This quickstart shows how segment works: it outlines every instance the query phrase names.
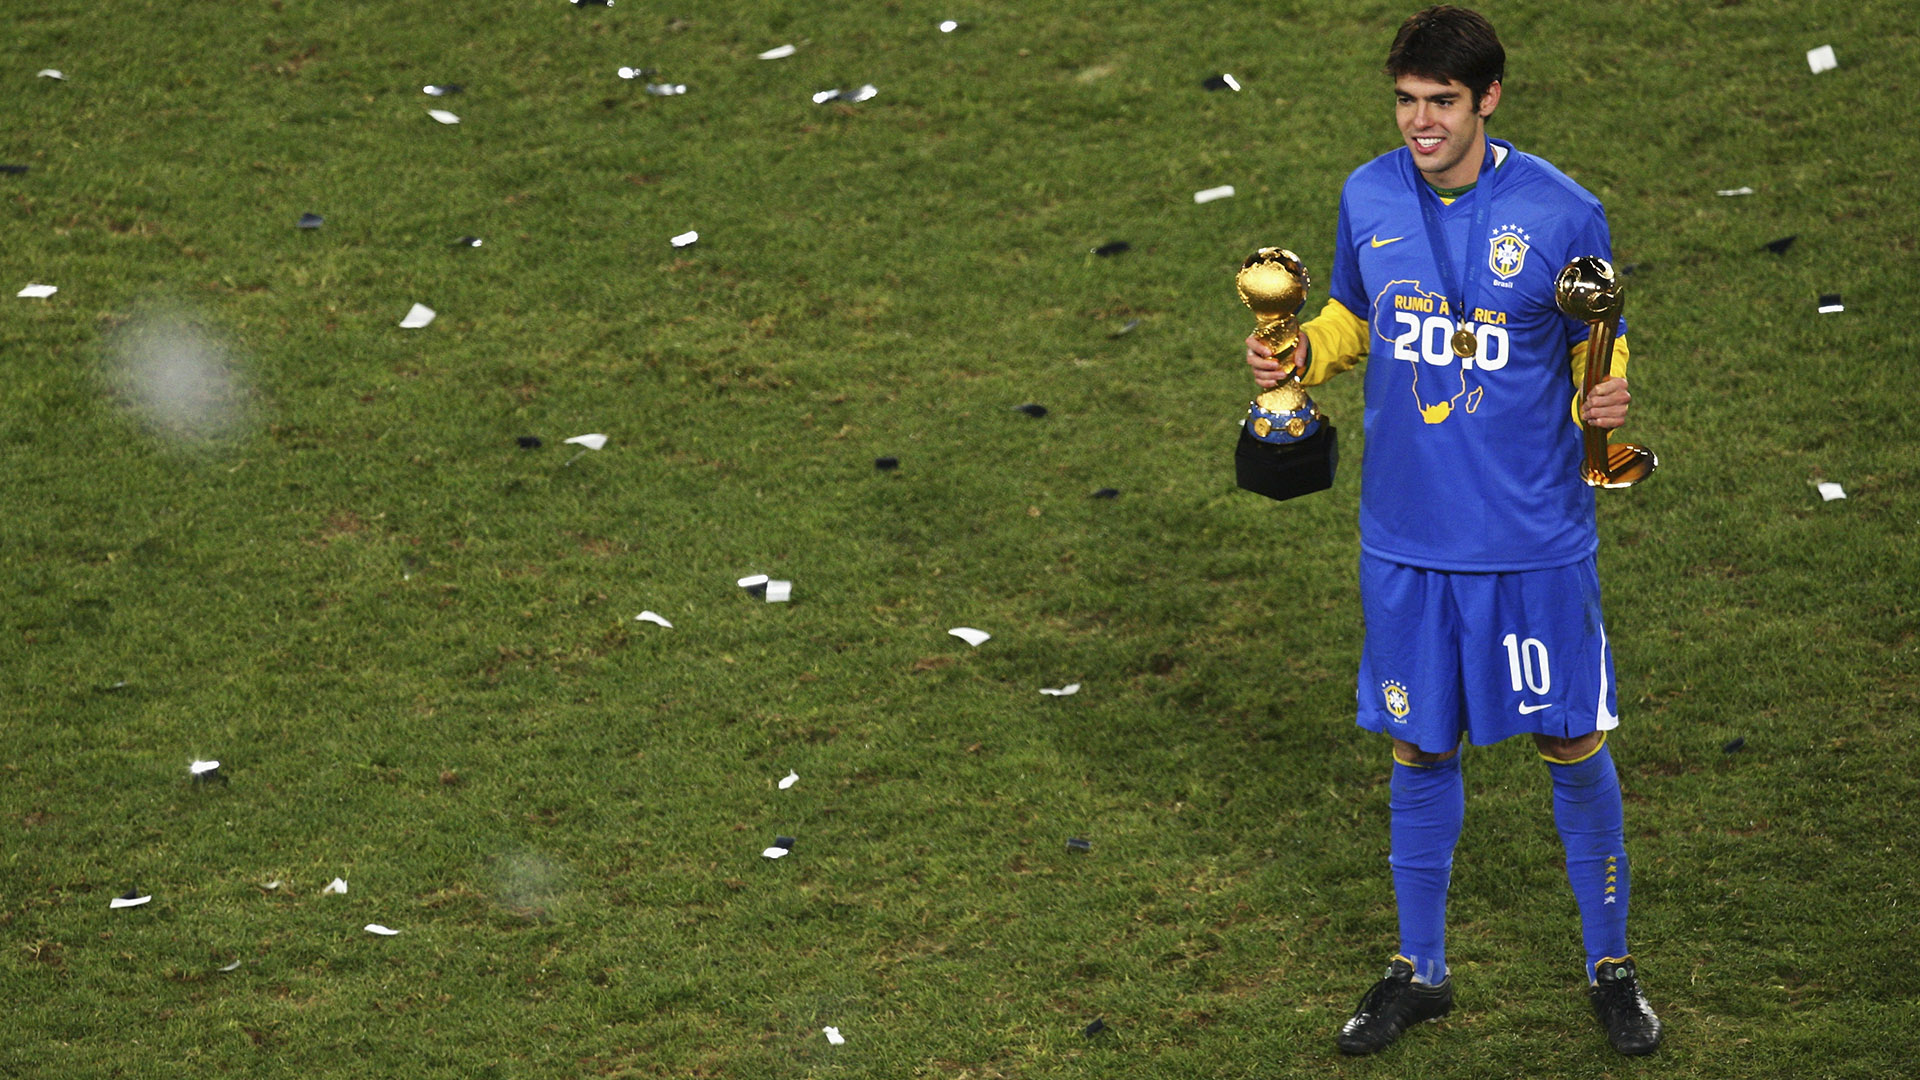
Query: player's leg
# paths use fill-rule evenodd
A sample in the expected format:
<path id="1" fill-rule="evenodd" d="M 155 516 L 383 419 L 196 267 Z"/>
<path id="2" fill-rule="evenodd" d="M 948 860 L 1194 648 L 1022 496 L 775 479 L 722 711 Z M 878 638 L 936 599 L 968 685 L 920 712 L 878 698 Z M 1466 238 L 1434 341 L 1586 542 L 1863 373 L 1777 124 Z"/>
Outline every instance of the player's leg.
<path id="1" fill-rule="evenodd" d="M 1565 568 L 1490 576 L 1478 582 L 1483 594 L 1461 599 L 1464 621 L 1480 641 L 1468 646 L 1467 693 L 1470 729 L 1476 742 L 1529 729 L 1552 780 L 1554 820 L 1566 854 L 1567 876 L 1580 913 L 1586 956 L 1585 970 L 1611 1041 L 1623 1053 L 1648 1053 L 1659 1044 L 1659 1022 L 1639 992 L 1626 940 L 1629 882 L 1621 791 L 1605 733 L 1617 724 L 1611 653 L 1606 641 L 1597 574 L 1592 559 Z M 1598 996 L 1603 975 L 1609 982 L 1606 1007 Z"/>
<path id="2" fill-rule="evenodd" d="M 1580 911 L 1591 1000 L 1614 1048 L 1625 1055 L 1653 1053 L 1661 1041 L 1662 1025 L 1638 984 L 1637 970 L 1628 949 L 1626 932 L 1630 891 L 1629 862 L 1625 848 L 1623 799 L 1615 767 L 1603 731 L 1581 739 L 1535 736 L 1552 779 L 1555 822 L 1566 853 L 1567 876 Z"/>
<path id="3" fill-rule="evenodd" d="M 1451 1007 L 1453 990 L 1445 960 L 1445 914 L 1452 859 L 1464 816 L 1464 793 L 1458 752 L 1460 712 L 1452 611 L 1442 575 L 1363 557 L 1361 579 L 1367 633 L 1359 677 L 1359 725 L 1391 736 L 1394 760 L 1390 789 L 1391 867 L 1399 919 L 1400 947 L 1385 975 L 1369 990 L 1336 1041 L 1343 1052 L 1361 1054 L 1382 1050 L 1410 1025 L 1444 1015 Z"/>

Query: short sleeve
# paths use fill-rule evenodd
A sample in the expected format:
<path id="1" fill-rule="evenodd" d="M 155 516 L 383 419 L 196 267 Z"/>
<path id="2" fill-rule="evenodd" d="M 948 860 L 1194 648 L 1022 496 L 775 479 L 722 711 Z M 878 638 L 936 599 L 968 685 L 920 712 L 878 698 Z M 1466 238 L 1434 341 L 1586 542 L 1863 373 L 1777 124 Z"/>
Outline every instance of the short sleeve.
<path id="1" fill-rule="evenodd" d="M 1610 232 L 1603 208 L 1595 201 L 1588 213 L 1582 214 L 1582 224 L 1572 237 L 1563 258 L 1562 265 L 1574 258 L 1586 255 L 1596 255 L 1611 263 L 1613 259 L 1610 240 Z M 1566 328 L 1568 344 L 1583 342 L 1590 336 L 1586 323 L 1563 314 L 1561 317 Z M 1620 336 L 1627 334 L 1627 321 L 1623 313 L 1618 330 Z"/>
<path id="2" fill-rule="evenodd" d="M 1329 295 L 1350 311 L 1366 319 L 1369 308 L 1369 302 L 1352 242 L 1349 203 L 1352 185 L 1351 180 L 1343 189 L 1338 214 L 1334 258 L 1329 287 Z"/>

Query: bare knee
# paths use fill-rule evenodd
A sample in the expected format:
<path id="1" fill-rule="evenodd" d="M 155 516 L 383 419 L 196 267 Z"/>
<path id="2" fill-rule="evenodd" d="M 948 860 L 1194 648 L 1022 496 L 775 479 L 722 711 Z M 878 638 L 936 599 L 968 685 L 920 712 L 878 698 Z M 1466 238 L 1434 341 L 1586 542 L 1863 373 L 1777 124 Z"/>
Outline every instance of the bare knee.
<path id="1" fill-rule="evenodd" d="M 1458 752 L 1458 748 L 1442 753 L 1434 753 L 1423 750 L 1414 744 L 1396 738 L 1392 740 L 1394 757 L 1402 763 L 1416 765 L 1429 765 L 1453 758 Z"/>
<path id="2" fill-rule="evenodd" d="M 1534 738 L 1539 752 L 1550 760 L 1563 763 L 1575 762 L 1590 756 L 1597 751 L 1604 740 L 1604 733 L 1596 731 L 1576 738 L 1564 738 L 1535 733 Z"/>

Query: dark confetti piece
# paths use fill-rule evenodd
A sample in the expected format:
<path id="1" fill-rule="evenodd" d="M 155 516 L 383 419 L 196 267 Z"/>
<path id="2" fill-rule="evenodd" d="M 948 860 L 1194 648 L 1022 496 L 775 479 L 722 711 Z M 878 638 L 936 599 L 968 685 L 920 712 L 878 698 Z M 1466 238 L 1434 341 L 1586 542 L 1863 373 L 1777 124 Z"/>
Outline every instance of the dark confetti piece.
<path id="1" fill-rule="evenodd" d="M 518 436 L 516 440 L 518 446 L 524 449 L 535 449 L 540 448 L 543 444 L 543 440 L 537 436 L 529 435 Z"/>
<path id="2" fill-rule="evenodd" d="M 794 838 L 783 836 L 777 836 L 771 846 L 787 850 L 791 850 L 794 846 L 795 842 Z"/>
<path id="3" fill-rule="evenodd" d="M 1014 410 L 1034 418 L 1042 418 L 1049 414 L 1045 406 L 1030 403 L 1016 406 Z"/>
<path id="4" fill-rule="evenodd" d="M 312 213 L 303 213 L 296 226 L 303 229 L 316 229 L 323 225 L 325 219 L 320 215 Z"/>
<path id="5" fill-rule="evenodd" d="M 1120 493 L 1118 489 L 1110 487 L 1105 487 L 1095 491 L 1092 496 L 1094 499 L 1116 499 Z"/>
<path id="6" fill-rule="evenodd" d="M 1770 241 L 1763 245 L 1764 249 L 1776 255 L 1784 255 L 1797 239 L 1797 234 Z"/>
<path id="7" fill-rule="evenodd" d="M 1103 1019 L 1096 1019 L 1085 1027 L 1082 1032 L 1083 1037 L 1091 1038 L 1108 1030 L 1108 1028 Z"/>
<path id="8" fill-rule="evenodd" d="M 1069 851 L 1090 852 L 1091 848 L 1091 841 L 1079 838 L 1068 838 L 1066 844 Z"/>
<path id="9" fill-rule="evenodd" d="M 897 457 L 888 456 L 874 459 L 874 466 L 877 470 L 886 471 L 897 469 L 900 463 Z"/>
<path id="10" fill-rule="evenodd" d="M 18 164 L 0 164 L 0 174 L 17 175 L 24 174 L 29 170 L 29 166 Z"/>
<path id="11" fill-rule="evenodd" d="M 1123 240 L 1116 240 L 1091 249 L 1094 255 L 1104 257 L 1114 256 L 1132 249 L 1130 242 Z"/>
<path id="12" fill-rule="evenodd" d="M 1731 754 L 1739 751 L 1745 747 L 1745 737 L 1737 737 L 1723 745 L 1722 749 L 1724 754 Z"/>

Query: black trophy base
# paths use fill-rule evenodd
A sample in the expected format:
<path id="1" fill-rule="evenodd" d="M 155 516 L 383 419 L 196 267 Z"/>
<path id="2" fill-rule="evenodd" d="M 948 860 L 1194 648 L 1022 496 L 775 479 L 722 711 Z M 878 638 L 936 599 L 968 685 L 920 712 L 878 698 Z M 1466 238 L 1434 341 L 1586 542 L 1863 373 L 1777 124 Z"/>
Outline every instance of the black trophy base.
<path id="1" fill-rule="evenodd" d="M 1237 480 L 1241 488 L 1277 500 L 1284 500 L 1331 488 L 1338 460 L 1336 429 L 1323 418 L 1319 430 L 1309 437 L 1290 444 L 1276 444 L 1260 441 L 1242 424 L 1235 456 Z"/>

